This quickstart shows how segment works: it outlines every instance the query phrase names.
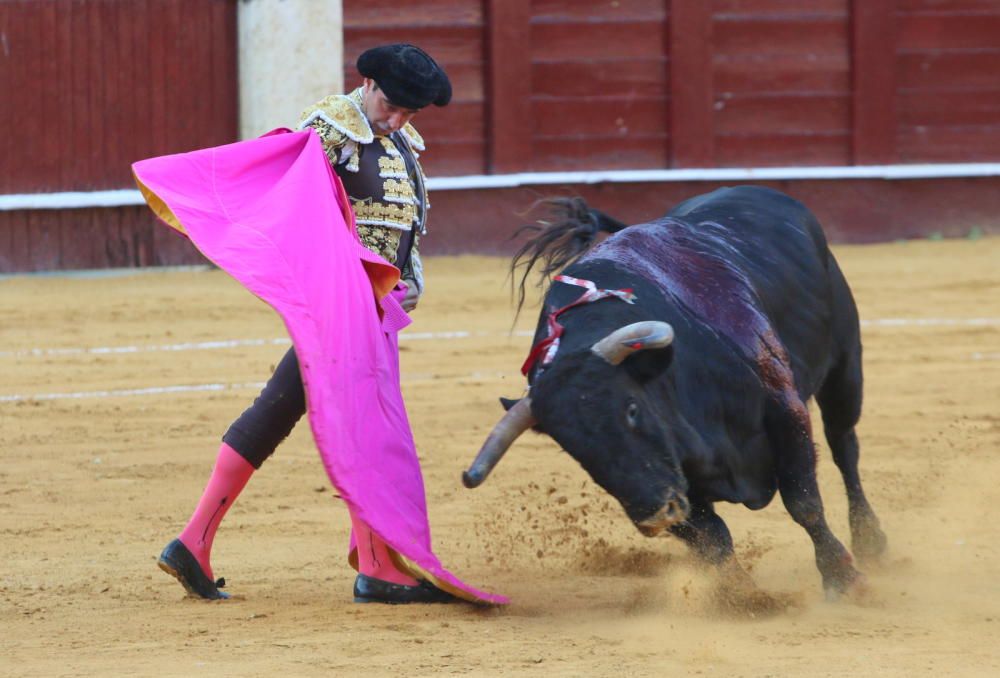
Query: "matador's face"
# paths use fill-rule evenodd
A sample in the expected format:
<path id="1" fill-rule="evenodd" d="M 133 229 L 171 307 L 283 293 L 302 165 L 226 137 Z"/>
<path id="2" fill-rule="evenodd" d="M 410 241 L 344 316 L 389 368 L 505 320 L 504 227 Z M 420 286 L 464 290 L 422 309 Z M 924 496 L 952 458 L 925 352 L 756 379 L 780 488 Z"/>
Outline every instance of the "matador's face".
<path id="1" fill-rule="evenodd" d="M 386 98 L 384 93 L 372 79 L 365 77 L 362 93 L 363 110 L 375 133 L 379 135 L 388 135 L 397 131 L 405 125 L 418 113 L 418 109 L 409 109 L 395 105 Z"/>

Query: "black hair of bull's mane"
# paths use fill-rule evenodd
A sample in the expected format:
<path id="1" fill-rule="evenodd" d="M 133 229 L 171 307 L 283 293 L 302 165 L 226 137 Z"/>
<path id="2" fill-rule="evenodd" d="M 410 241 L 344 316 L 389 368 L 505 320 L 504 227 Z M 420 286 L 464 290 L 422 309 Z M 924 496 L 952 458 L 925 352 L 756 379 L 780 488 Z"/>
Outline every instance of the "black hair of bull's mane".
<path id="1" fill-rule="evenodd" d="M 547 210 L 546 218 L 538 220 L 537 224 L 524 225 L 515 232 L 514 238 L 526 233 L 536 234 L 522 245 L 512 257 L 509 272 L 512 288 L 516 285 L 518 294 L 517 315 L 521 310 L 525 300 L 527 279 L 540 260 L 538 287 L 590 249 L 601 232 L 614 233 L 628 226 L 591 207 L 580 197 L 558 197 L 539 200 L 529 209 L 529 213 L 539 209 Z M 518 268 L 524 268 L 519 283 L 515 281 Z"/>

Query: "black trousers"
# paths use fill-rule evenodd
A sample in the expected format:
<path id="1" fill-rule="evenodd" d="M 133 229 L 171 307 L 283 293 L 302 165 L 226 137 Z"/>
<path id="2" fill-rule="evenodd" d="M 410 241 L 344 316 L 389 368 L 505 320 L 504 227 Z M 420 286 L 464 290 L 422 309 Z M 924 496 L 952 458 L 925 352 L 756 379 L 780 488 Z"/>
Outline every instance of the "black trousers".
<path id="1" fill-rule="evenodd" d="M 297 357 L 293 348 L 289 348 L 260 394 L 243 414 L 233 422 L 223 437 L 223 441 L 258 469 L 288 435 L 305 412 L 305 397 Z"/>

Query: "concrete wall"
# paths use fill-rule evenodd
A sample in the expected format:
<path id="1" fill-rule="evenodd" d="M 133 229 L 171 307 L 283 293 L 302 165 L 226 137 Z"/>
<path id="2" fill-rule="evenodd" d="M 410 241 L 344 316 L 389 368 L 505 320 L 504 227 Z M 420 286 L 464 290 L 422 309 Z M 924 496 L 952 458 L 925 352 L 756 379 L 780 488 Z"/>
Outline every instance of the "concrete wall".
<path id="1" fill-rule="evenodd" d="M 238 31 L 240 111 L 240 139 L 250 138 L 278 127 L 294 127 L 302 110 L 310 104 L 331 93 L 343 91 L 343 43 L 342 0 L 239 0 L 238 5 Z"/>

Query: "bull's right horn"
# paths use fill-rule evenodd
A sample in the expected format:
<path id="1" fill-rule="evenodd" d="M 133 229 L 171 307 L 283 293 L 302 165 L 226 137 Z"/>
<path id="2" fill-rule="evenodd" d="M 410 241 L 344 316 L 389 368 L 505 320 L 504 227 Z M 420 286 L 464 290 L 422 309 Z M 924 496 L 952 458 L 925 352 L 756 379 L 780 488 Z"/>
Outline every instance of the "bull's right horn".
<path id="1" fill-rule="evenodd" d="M 467 471 L 463 472 L 462 479 L 466 488 L 473 488 L 479 486 L 486 478 L 512 444 L 516 438 L 537 422 L 530 409 L 531 405 L 529 397 L 525 397 L 512 406 L 488 436 L 477 456 Z"/>
<path id="2" fill-rule="evenodd" d="M 604 338 L 593 345 L 591 350 L 612 365 L 618 365 L 632 353 L 639 350 L 648 349 L 664 348 L 672 342 L 674 336 L 674 332 L 670 324 L 660 321 L 642 321 L 625 326 L 614 331 Z"/>

